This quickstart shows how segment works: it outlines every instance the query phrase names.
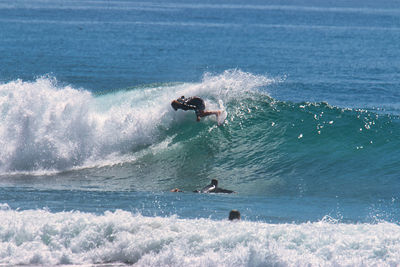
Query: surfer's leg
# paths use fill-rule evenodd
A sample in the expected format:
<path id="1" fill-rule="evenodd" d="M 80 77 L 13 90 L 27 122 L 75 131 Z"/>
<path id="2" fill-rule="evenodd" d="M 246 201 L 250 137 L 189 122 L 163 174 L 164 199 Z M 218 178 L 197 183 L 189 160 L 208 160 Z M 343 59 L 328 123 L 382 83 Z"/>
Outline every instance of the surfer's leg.
<path id="1" fill-rule="evenodd" d="M 201 111 L 197 114 L 201 117 L 204 117 L 212 115 L 216 115 L 218 117 L 221 113 L 221 111 L 217 110 L 219 111 Z"/>

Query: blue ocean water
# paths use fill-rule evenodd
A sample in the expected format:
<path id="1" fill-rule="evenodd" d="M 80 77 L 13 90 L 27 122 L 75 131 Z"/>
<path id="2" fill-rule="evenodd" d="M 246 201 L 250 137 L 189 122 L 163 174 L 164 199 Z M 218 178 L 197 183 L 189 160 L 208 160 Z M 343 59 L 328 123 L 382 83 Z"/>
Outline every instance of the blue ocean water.
<path id="1" fill-rule="evenodd" d="M 0 8 L 0 265 L 149 266 L 397 266 L 400 262 L 399 190 L 400 108 L 400 8 L 396 0 L 380 1 L 196 1 L 16 0 L 2 0 Z M 213 116 L 196 123 L 194 112 L 173 111 L 169 102 L 182 95 L 203 97 L 208 109 L 218 109 L 218 100 L 223 101 L 229 115 L 223 125 L 218 126 Z M 234 194 L 192 194 L 215 178 L 220 186 L 238 192 Z M 227 218 L 232 208 L 241 211 L 241 221 L 231 223 Z M 181 193 L 169 192 L 174 188 L 182 189 Z"/>

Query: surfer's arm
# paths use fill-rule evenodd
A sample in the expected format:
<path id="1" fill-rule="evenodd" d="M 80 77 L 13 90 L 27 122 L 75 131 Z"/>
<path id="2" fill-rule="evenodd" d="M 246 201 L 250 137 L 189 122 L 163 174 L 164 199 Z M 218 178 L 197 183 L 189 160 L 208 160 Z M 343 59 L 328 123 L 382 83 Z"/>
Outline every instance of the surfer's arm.
<path id="1" fill-rule="evenodd" d="M 215 192 L 213 191 L 217 188 L 213 185 L 209 185 L 207 186 L 200 190 L 202 191 L 199 192 L 204 193 L 210 193 Z"/>

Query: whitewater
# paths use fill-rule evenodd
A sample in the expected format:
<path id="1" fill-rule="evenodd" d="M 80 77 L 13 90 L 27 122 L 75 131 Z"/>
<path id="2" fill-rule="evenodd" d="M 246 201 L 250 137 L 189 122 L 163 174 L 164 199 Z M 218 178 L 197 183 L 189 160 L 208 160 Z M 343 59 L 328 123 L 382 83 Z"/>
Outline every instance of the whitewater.
<path id="1" fill-rule="evenodd" d="M 324 218 L 321 222 L 298 224 L 268 224 L 260 222 L 235 222 L 200 219 L 189 220 L 176 218 L 145 217 L 120 210 L 99 215 L 76 212 L 51 213 L 45 210 L 35 211 L 12 211 L 4 204 L 0 212 L 4 223 L 0 232 L 0 237 L 10 243 L 0 249 L 1 263 L 31 265 L 41 264 L 48 265 L 69 265 L 74 264 L 87 265 L 118 262 L 140 266 L 272 266 L 306 266 L 311 265 L 322 266 L 348 266 L 395 265 L 399 260 L 399 225 L 389 223 L 367 224 L 340 224 L 330 218 Z"/>

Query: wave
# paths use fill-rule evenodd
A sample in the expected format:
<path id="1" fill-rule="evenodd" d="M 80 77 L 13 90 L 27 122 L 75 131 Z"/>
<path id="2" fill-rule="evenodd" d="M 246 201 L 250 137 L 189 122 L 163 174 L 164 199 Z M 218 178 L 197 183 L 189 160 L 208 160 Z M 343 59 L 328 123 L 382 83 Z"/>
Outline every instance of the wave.
<path id="1" fill-rule="evenodd" d="M 187 114 L 179 113 L 174 113 L 170 105 L 170 101 L 182 95 L 202 95 L 210 108 L 217 108 L 217 99 L 227 101 L 255 87 L 269 84 L 273 80 L 237 71 L 231 71 L 218 76 L 206 75 L 201 83 L 152 86 L 141 88 L 133 88 L 108 94 L 96 95 L 88 91 L 67 86 L 59 85 L 55 78 L 43 77 L 31 82 L 17 80 L 0 85 L 0 144 L 2 148 L 0 152 L 0 173 L 68 170 L 77 167 L 91 166 L 101 162 L 116 163 L 135 160 L 131 152 L 144 147 L 164 141 L 167 137 L 161 135 L 161 129 L 168 129 L 174 122 L 183 120 Z"/>
<path id="2" fill-rule="evenodd" d="M 230 222 L 228 220 L 216 221 L 208 219 L 180 219 L 175 216 L 169 217 L 148 217 L 120 210 L 97 215 L 75 211 L 54 213 L 47 210 L 31 210 L 19 211 L 11 210 L 6 203 L 0 206 L 0 215 L 2 222 L 0 229 L 0 265 L 60 265 L 73 264 L 78 265 L 101 264 L 134 264 L 140 266 L 254 266 L 264 265 L 285 266 L 365 266 L 391 266 L 400 261 L 398 250 L 400 245 L 400 227 L 396 224 L 385 222 L 373 224 L 342 224 L 326 216 L 320 222 L 297 224 L 270 224 L 246 221 Z"/>
<path id="3" fill-rule="evenodd" d="M 138 190 L 167 190 L 174 187 L 189 190 L 202 185 L 214 177 L 224 177 L 224 183 L 232 185 L 230 189 L 246 194 L 291 195 L 355 196 L 364 198 L 373 195 L 377 197 L 390 198 L 397 195 L 397 175 L 400 171 L 397 161 L 397 149 L 400 145 L 400 134 L 399 116 L 376 109 L 372 110 L 336 107 L 323 102 L 317 103 L 280 101 L 269 96 L 268 89 L 277 84 L 284 85 L 284 80 L 248 73 L 238 70 L 229 70 L 219 75 L 205 74 L 201 82 L 147 85 L 129 88 L 111 93 L 95 94 L 88 91 L 58 84 L 54 78 L 40 78 L 33 82 L 15 81 L 0 85 L 0 147 L 0 171 L 2 175 L 15 173 L 44 174 L 87 168 L 96 168 L 126 164 L 126 169 L 114 172 L 111 167 L 101 171 L 113 177 L 120 172 L 129 171 L 131 177 L 140 177 L 140 185 L 134 184 Z M 218 128 L 214 117 L 207 117 L 197 124 L 193 112 L 175 111 L 170 107 L 170 100 L 182 96 L 198 95 L 204 98 L 208 109 L 218 109 L 218 99 L 224 100 L 228 113 L 226 123 Z"/>

